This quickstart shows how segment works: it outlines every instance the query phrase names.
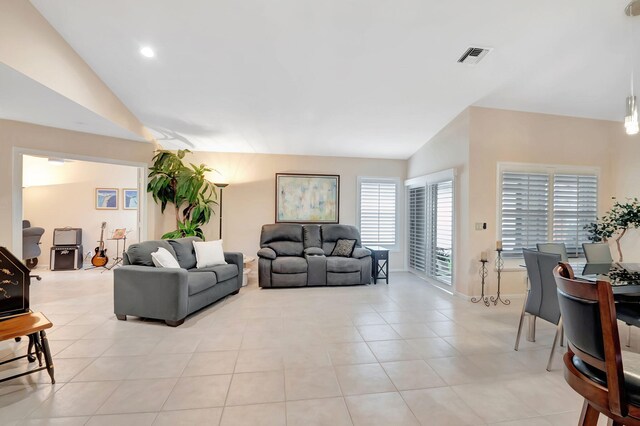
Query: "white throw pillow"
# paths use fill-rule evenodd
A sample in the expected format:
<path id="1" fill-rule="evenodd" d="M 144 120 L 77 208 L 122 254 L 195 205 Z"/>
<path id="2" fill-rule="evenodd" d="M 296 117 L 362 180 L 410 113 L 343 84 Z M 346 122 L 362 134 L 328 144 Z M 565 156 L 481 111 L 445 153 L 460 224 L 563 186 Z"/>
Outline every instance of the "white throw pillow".
<path id="1" fill-rule="evenodd" d="M 196 267 L 198 269 L 216 266 L 217 265 L 228 264 L 225 260 L 222 244 L 222 240 L 217 240 L 213 241 L 202 242 L 194 241 L 193 244 L 197 262 Z"/>
<path id="2" fill-rule="evenodd" d="M 165 268 L 181 268 L 178 262 L 172 254 L 166 249 L 160 246 L 156 252 L 151 253 L 152 261 L 156 267 Z"/>

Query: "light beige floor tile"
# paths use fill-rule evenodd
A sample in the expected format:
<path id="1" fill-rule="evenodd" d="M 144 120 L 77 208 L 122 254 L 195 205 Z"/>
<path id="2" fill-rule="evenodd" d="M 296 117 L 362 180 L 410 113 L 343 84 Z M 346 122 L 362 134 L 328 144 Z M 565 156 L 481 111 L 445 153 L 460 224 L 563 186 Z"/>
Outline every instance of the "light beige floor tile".
<path id="1" fill-rule="evenodd" d="M 153 349 L 157 346 L 160 341 L 158 338 L 139 338 L 136 337 L 132 338 L 124 338 L 117 341 L 106 350 L 101 356 L 142 356 L 149 355 Z"/>
<path id="2" fill-rule="evenodd" d="M 367 313 L 360 313 L 352 315 L 351 317 L 353 324 L 357 326 L 366 325 L 371 325 L 386 324 L 386 322 L 380 314 L 372 312 Z"/>
<path id="3" fill-rule="evenodd" d="M 513 394 L 541 415 L 546 415 L 559 413 L 581 409 L 583 401 L 582 397 L 574 391 L 564 382 L 559 386 L 544 376 L 529 376 L 519 379 L 503 382 L 505 387 L 510 390 Z"/>
<path id="4" fill-rule="evenodd" d="M 31 419 L 27 419 L 16 424 L 16 426 L 83 426 L 89 421 L 90 417 L 86 416 L 78 416 L 76 417 L 61 417 L 53 418 Z"/>
<path id="5" fill-rule="evenodd" d="M 196 335 L 189 335 L 185 336 L 170 336 L 163 339 L 152 349 L 151 354 L 165 354 L 188 353 L 193 353 L 199 345 L 201 341 L 201 337 Z"/>
<path id="6" fill-rule="evenodd" d="M 446 386 L 446 384 L 424 360 L 411 360 L 407 361 L 386 362 L 381 364 L 385 371 L 392 381 L 398 390 L 421 389 L 426 388 Z"/>
<path id="7" fill-rule="evenodd" d="M 179 379 L 165 403 L 162 409 L 165 411 L 200 408 L 220 407 L 224 405 L 232 375 L 215 375 L 213 376 L 191 377 L 183 377 Z"/>
<path id="8" fill-rule="evenodd" d="M 395 391 L 396 389 L 382 367 L 378 364 L 360 364 L 356 365 L 335 366 L 335 369 L 343 395 L 354 395 L 372 393 Z"/>
<path id="9" fill-rule="evenodd" d="M 52 331 L 47 333 L 48 340 L 61 340 L 80 339 L 87 335 L 94 330 L 98 326 L 94 325 L 64 325 Z"/>
<path id="10" fill-rule="evenodd" d="M 220 424 L 222 426 L 243 426 L 247 425 L 256 426 L 286 426 L 286 421 L 285 404 L 281 402 L 279 403 L 270 403 L 254 405 L 232 406 L 225 407 Z"/>
<path id="11" fill-rule="evenodd" d="M 151 426 L 155 419 L 157 413 L 138 413 L 134 414 L 126 414 L 102 415 L 94 416 L 88 421 L 87 426 L 112 426 L 116 425 L 121 426 Z"/>
<path id="12" fill-rule="evenodd" d="M 354 426 L 387 426 L 391 425 L 398 426 L 403 426 L 408 425 L 415 426 L 419 425 L 419 423 L 400 395 L 396 392 L 386 393 L 351 396 L 345 398 Z"/>
<path id="13" fill-rule="evenodd" d="M 327 348 L 331 361 L 333 365 L 364 364 L 377 362 L 376 358 L 366 343 L 362 342 L 358 343 L 337 343 L 328 345 Z"/>
<path id="14" fill-rule="evenodd" d="M 287 426 L 352 426 L 351 418 L 346 406 L 344 398 L 335 398 L 313 399 L 298 401 L 287 401 L 286 405 L 287 419 Z"/>
<path id="15" fill-rule="evenodd" d="M 552 423 L 545 419 L 541 417 L 536 418 L 524 419 L 502 422 L 498 423 L 494 423 L 491 425 L 500 426 L 552 426 Z"/>
<path id="16" fill-rule="evenodd" d="M 284 370 L 284 358 L 281 349 L 257 349 L 255 350 L 244 350 L 239 352 L 235 368 L 236 373 Z"/>
<path id="17" fill-rule="evenodd" d="M 459 356 L 461 353 L 443 339 L 438 337 L 434 338 L 425 338 L 409 339 L 405 341 L 412 346 L 423 359 L 427 359 L 447 357 Z"/>
<path id="18" fill-rule="evenodd" d="M 20 384 L 12 385 L 5 382 L 0 389 L 0 419 L 5 422 L 13 421 L 17 421 L 26 417 L 42 404 L 45 401 L 52 396 L 64 386 L 60 384 L 53 385 L 49 384 L 42 384 L 30 385 Z"/>
<path id="19" fill-rule="evenodd" d="M 463 326 L 453 321 L 441 321 L 439 322 L 433 322 L 428 324 L 429 329 L 433 331 L 437 336 L 442 337 L 446 337 L 458 335 L 468 334 L 471 332 Z"/>
<path id="20" fill-rule="evenodd" d="M 55 359 L 64 358 L 98 357 L 99 357 L 111 346 L 115 343 L 113 340 L 100 339 L 98 340 L 79 340 L 73 343 L 55 355 Z"/>
<path id="21" fill-rule="evenodd" d="M 421 321 L 419 316 L 409 311 L 389 311 L 380 313 L 381 317 L 388 323 L 392 325 L 395 324 L 401 324 L 420 323 Z"/>
<path id="22" fill-rule="evenodd" d="M 146 380 L 129 380 L 125 381 L 118 387 L 98 410 L 96 414 L 117 414 L 147 412 L 159 412 L 178 379 L 148 379 Z"/>
<path id="23" fill-rule="evenodd" d="M 234 374 L 227 399 L 226 405 L 242 405 L 257 404 L 273 402 L 280 402 L 285 400 L 284 375 L 284 371 L 274 371 L 270 372 L 258 372 Z"/>
<path id="24" fill-rule="evenodd" d="M 207 408 L 205 409 L 201 409 L 183 410 L 162 412 L 158 414 L 153 425 L 156 426 L 182 426 L 205 425 L 211 425 L 216 426 L 219 424 L 222 414 L 223 408 Z"/>
<path id="25" fill-rule="evenodd" d="M 165 378 L 180 377 L 191 358 L 192 354 L 153 354 L 144 358 L 126 379 L 146 379 Z"/>
<path id="26" fill-rule="evenodd" d="M 242 340 L 243 334 L 235 333 L 233 334 L 215 334 L 208 336 L 202 338 L 196 349 L 197 352 L 209 352 L 216 351 L 239 350 Z"/>
<path id="27" fill-rule="evenodd" d="M 182 374 L 184 376 L 197 376 L 221 374 L 230 374 L 234 372 L 234 369 L 238 355 L 238 351 L 221 351 L 217 352 L 204 352 L 194 353 Z"/>
<path id="28" fill-rule="evenodd" d="M 382 341 L 366 342 L 379 362 L 410 360 L 421 359 L 420 352 L 414 347 L 403 340 L 391 340 L 387 341 Z"/>
<path id="29" fill-rule="evenodd" d="M 289 369 L 285 371 L 285 392 L 287 400 L 295 400 L 341 396 L 341 390 L 333 367 L 318 367 L 309 369 Z"/>
<path id="30" fill-rule="evenodd" d="M 420 323 L 397 323 L 395 324 L 391 324 L 391 327 L 404 339 L 420 338 L 431 337 L 438 337 L 436 333 L 430 329 L 428 325 Z"/>
<path id="31" fill-rule="evenodd" d="M 105 357 L 98 358 L 73 378 L 72 381 L 76 382 L 81 381 L 90 381 L 119 380 L 126 379 L 130 374 L 144 362 L 144 357 Z"/>
<path id="32" fill-rule="evenodd" d="M 450 357 L 448 358 L 443 358 L 427 359 L 426 361 L 448 385 L 454 385 L 474 383 L 480 382 L 484 380 L 492 380 L 486 371 L 473 364 L 469 358 L 465 357 Z"/>
<path id="33" fill-rule="evenodd" d="M 286 369 L 293 368 L 306 368 L 331 366 L 331 360 L 328 352 L 326 346 L 305 346 L 295 346 L 283 348 L 284 356 L 284 365 Z"/>
<path id="34" fill-rule="evenodd" d="M 387 340 L 402 339 L 394 330 L 390 325 L 366 325 L 364 326 L 358 326 L 357 328 L 362 337 L 366 341 L 372 341 Z"/>
<path id="35" fill-rule="evenodd" d="M 340 326 L 330 327 L 324 326 L 319 329 L 320 338 L 327 343 L 336 343 L 359 342 L 363 342 L 362 337 L 355 326 Z"/>
<path id="36" fill-rule="evenodd" d="M 98 382 L 66 383 L 61 389 L 56 392 L 31 414 L 31 418 L 76 416 L 93 415 L 104 402 L 121 383 L 116 381 L 101 381 Z"/>
<path id="37" fill-rule="evenodd" d="M 490 423 L 534 417 L 538 416 L 537 412 L 529 407 L 525 402 L 519 399 L 501 383 L 484 383 L 480 384 L 472 384 L 453 386 L 453 391 L 482 418 L 485 422 Z"/>
<path id="38" fill-rule="evenodd" d="M 448 387 L 440 387 L 436 388 L 405 391 L 401 392 L 403 398 L 422 425 L 455 426 L 473 426 L 485 424 L 483 420 L 476 414 L 464 402 L 460 400 L 459 396 Z"/>

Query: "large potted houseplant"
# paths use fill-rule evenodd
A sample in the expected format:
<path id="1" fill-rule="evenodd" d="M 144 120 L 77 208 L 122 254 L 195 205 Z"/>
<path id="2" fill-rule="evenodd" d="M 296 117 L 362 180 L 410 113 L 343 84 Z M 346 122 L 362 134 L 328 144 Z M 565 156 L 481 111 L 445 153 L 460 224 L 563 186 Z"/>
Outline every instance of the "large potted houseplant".
<path id="1" fill-rule="evenodd" d="M 214 170 L 203 164 L 198 166 L 190 163 L 187 167 L 182 161 L 189 150 L 179 150 L 175 152 L 161 150 L 156 152 L 148 177 L 149 181 L 147 191 L 152 194 L 155 202 L 161 205 L 162 214 L 170 203 L 175 211 L 176 229 L 163 235 L 162 239 L 167 239 L 194 236 L 204 239 L 202 226 L 209 222 L 213 213 L 213 208 L 217 203 L 217 195 L 214 184 L 206 178 L 206 173 Z"/>
<path id="2" fill-rule="evenodd" d="M 619 202 L 614 196 L 614 203 L 613 207 L 595 222 L 584 227 L 589 231 L 589 239 L 594 242 L 607 242 L 614 237 L 619 257 L 619 261 L 623 262 L 623 255 L 620 243 L 621 238 L 626 234 L 628 230 L 635 228 L 640 228 L 640 204 L 637 198 L 628 199 L 623 203 Z"/>

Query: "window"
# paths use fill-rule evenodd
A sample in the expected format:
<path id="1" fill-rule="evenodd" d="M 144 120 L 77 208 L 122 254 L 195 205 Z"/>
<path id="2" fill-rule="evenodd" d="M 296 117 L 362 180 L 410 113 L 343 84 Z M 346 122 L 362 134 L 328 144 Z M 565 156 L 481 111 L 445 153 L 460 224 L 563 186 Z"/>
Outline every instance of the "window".
<path id="1" fill-rule="evenodd" d="M 394 179 L 359 178 L 359 226 L 363 245 L 377 245 L 395 249 L 397 242 L 397 195 L 398 181 Z"/>
<path id="2" fill-rule="evenodd" d="M 452 284 L 453 269 L 454 235 L 454 170 L 448 170 L 434 174 L 413 179 L 407 181 L 408 223 L 408 266 L 410 270 L 419 275 L 423 275 L 448 285 Z"/>
<path id="3" fill-rule="evenodd" d="M 574 174 L 562 172 L 551 167 L 544 172 L 534 172 L 502 171 L 501 176 L 501 236 L 505 257 L 521 257 L 523 248 L 535 249 L 536 243 L 551 241 L 565 243 L 569 257 L 579 257 L 582 253 L 582 243 L 589 240 L 583 226 L 596 220 L 598 179 L 595 173 Z"/>

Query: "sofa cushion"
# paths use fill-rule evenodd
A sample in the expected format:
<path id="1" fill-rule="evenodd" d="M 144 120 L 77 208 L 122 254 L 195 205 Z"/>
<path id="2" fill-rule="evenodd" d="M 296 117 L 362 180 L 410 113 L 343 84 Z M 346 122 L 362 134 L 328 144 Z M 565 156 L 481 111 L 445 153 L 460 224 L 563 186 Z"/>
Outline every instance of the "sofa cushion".
<path id="1" fill-rule="evenodd" d="M 224 265 L 219 265 L 211 267 L 204 268 L 198 269 L 193 269 L 189 270 L 190 273 L 209 272 L 213 272 L 216 276 L 216 280 L 218 283 L 238 276 L 238 269 L 237 265 L 233 264 L 226 264 Z"/>
<path id="2" fill-rule="evenodd" d="M 322 243 L 321 238 L 321 229 L 319 225 L 304 225 L 303 230 L 304 248 L 306 249 L 312 247 L 316 247 L 320 248 Z"/>
<path id="3" fill-rule="evenodd" d="M 156 252 L 160 247 L 164 248 L 175 257 L 176 253 L 170 244 L 164 240 L 151 240 L 130 245 L 127 251 L 127 255 L 130 265 L 151 266 L 155 266 L 150 253 Z"/>
<path id="4" fill-rule="evenodd" d="M 304 250 L 302 242 L 280 241 L 276 242 L 272 242 L 268 244 L 268 247 L 272 249 L 276 252 L 277 256 L 302 256 Z"/>
<path id="5" fill-rule="evenodd" d="M 296 224 L 269 224 L 262 227 L 260 246 L 263 247 L 267 246 L 272 242 L 280 241 L 303 242 L 303 234 L 302 225 Z"/>
<path id="6" fill-rule="evenodd" d="M 356 247 L 360 247 L 361 244 L 359 231 L 355 226 L 347 225 L 327 224 L 322 226 L 322 239 L 324 243 L 337 241 L 339 239 L 353 239 L 357 240 Z"/>
<path id="7" fill-rule="evenodd" d="M 190 269 L 196 266 L 196 262 L 197 262 L 193 246 L 193 241 L 203 241 L 197 237 L 187 237 L 178 239 L 168 240 L 169 244 L 172 246 L 179 264 L 182 268 L 186 269 Z"/>
<path id="8" fill-rule="evenodd" d="M 361 272 L 361 262 L 357 259 L 352 258 L 338 257 L 332 256 L 327 258 L 327 271 L 330 272 L 340 273 L 357 272 Z"/>
<path id="9" fill-rule="evenodd" d="M 299 257 L 279 257 L 272 261 L 272 271 L 275 273 L 285 274 L 302 273 L 307 273 L 307 262 L 305 258 Z"/>
<path id="10" fill-rule="evenodd" d="M 189 272 L 187 284 L 188 288 L 188 293 L 190 296 L 198 293 L 202 291 L 206 290 L 216 284 L 216 275 L 212 272 L 204 272 L 203 273 L 201 269 L 199 272 Z"/>

